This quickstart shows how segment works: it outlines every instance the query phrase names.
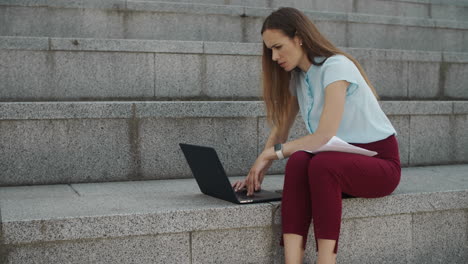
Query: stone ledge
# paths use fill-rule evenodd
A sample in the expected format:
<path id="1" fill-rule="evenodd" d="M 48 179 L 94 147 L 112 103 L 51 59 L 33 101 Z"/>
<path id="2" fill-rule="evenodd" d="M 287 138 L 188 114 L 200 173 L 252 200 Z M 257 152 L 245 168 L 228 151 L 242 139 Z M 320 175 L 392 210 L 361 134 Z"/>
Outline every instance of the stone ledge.
<path id="1" fill-rule="evenodd" d="M 1 0 L 0 6 L 20 6 L 70 8 L 111 9 L 109 10 L 148 12 L 182 13 L 212 15 L 244 16 L 251 17 L 265 17 L 275 10 L 274 8 L 250 7 L 227 5 L 199 4 L 195 3 L 174 3 L 150 1 L 128 1 L 114 0 L 92 1 L 88 0 L 75 2 L 71 1 L 56 0 L 52 1 L 45 0 L 35 3 L 35 1 L 21 1 Z M 303 12 L 315 21 L 331 21 L 357 23 L 365 23 L 395 25 L 441 28 L 460 29 L 468 29 L 468 22 L 434 19 L 375 15 L 352 13 L 328 12 L 323 12 L 307 10 Z"/>
<path id="2" fill-rule="evenodd" d="M 38 120 L 61 119 L 90 119 L 103 118 L 107 119 L 138 118 L 188 118 L 221 117 L 265 117 L 264 105 L 262 101 L 157 101 L 135 102 L 128 102 L 8 102 L 0 103 L 0 120 Z M 388 115 L 437 115 L 468 114 L 468 101 L 379 101 L 384 112 Z"/>
<path id="3" fill-rule="evenodd" d="M 243 55 L 262 56 L 262 43 L 223 42 L 197 41 L 157 40 L 121 39 L 70 38 L 28 37 L 6 36 L 0 36 L 0 49 L 11 50 L 63 51 L 92 51 L 115 52 L 159 53 L 198 54 L 223 55 Z M 371 58 L 399 61 L 440 62 L 463 63 L 468 63 L 468 53 L 462 52 L 447 52 L 388 49 L 365 48 L 338 47 L 344 51 L 351 54 L 355 57 L 361 59 Z"/>
<path id="4" fill-rule="evenodd" d="M 0 71 L 5 77 L 0 86 L 0 96 L 4 102 L 76 101 L 169 100 L 207 101 L 218 100 L 259 100 L 261 93 L 261 43 L 183 41 L 161 41 L 79 38 L 46 38 L 0 37 L 0 56 L 5 62 L 0 67 Z M 383 100 L 463 100 L 468 98 L 467 82 L 462 73 L 468 69 L 468 53 L 444 52 L 431 52 L 385 49 L 342 48 L 356 58 L 364 69 Z M 33 63 L 24 63 L 24 57 Z M 189 73 L 181 75 L 181 70 Z"/>
<path id="5" fill-rule="evenodd" d="M 82 184 L 43 186 L 13 187 L 0 187 L 0 201 L 4 244 L 15 244 L 82 239 L 135 236 L 210 230 L 269 226 L 279 223 L 279 202 L 244 205 L 238 205 L 201 194 L 194 179 Z M 396 191 L 390 196 L 374 199 L 352 198 L 343 200 L 343 219 L 380 216 L 459 209 L 468 209 L 468 182 L 466 178 L 467 165 L 455 165 L 409 168 L 402 170 L 402 180 Z M 283 175 L 266 176 L 262 187 L 271 190 L 282 189 Z M 231 182 L 244 177 L 231 177 Z"/>
<path id="6" fill-rule="evenodd" d="M 131 2 L 133 1 L 121 0 L 80 0 L 67 3 L 68 6 L 73 7 L 82 8 L 88 5 L 100 6 L 105 7 L 105 6 L 117 8 L 117 4 L 123 5 L 121 6 L 124 7 L 126 2 Z M 53 6 L 60 5 L 62 1 L 60 0 L 0 0 L 0 4 L 10 5 L 33 6 Z M 419 3 L 423 4 L 445 5 L 468 6 L 468 2 L 465 0 L 384 0 L 382 1 L 393 2 Z M 240 5 L 241 2 L 235 0 L 234 4 L 231 3 L 230 5 Z M 147 0 L 147 2 L 163 2 L 165 1 L 151 0 Z M 220 0 L 219 3 L 223 3 L 227 1 Z M 211 5 L 225 5 L 223 4 L 208 4 Z M 179 3 L 184 3 L 183 1 L 179 1 Z M 185 3 L 190 4 L 188 1 Z M 203 4 L 201 1 L 199 4 Z"/>
<path id="7" fill-rule="evenodd" d="M 159 40 L 146 40 L 124 39 L 94 39 L 72 38 L 50 38 L 50 45 L 49 50 L 54 51 L 112 51 L 135 52 L 170 53 L 195 53 L 193 54 L 203 53 L 203 41 L 181 41 Z"/>
<path id="8" fill-rule="evenodd" d="M 454 114 L 468 114 L 468 104 L 464 102 L 454 102 Z"/>
<path id="9" fill-rule="evenodd" d="M 188 3 L 157 2 L 153 1 L 126 1 L 127 5 L 126 9 L 130 11 L 159 12 L 174 12 L 178 13 L 201 14 L 211 14 L 220 15 L 239 16 L 243 16 L 245 13 L 245 7 L 241 6 L 223 5 Z"/>
<path id="10" fill-rule="evenodd" d="M 400 2 L 418 3 L 427 4 L 446 5 L 447 5 L 468 6 L 468 1 L 464 0 L 385 0 L 383 1 Z"/>

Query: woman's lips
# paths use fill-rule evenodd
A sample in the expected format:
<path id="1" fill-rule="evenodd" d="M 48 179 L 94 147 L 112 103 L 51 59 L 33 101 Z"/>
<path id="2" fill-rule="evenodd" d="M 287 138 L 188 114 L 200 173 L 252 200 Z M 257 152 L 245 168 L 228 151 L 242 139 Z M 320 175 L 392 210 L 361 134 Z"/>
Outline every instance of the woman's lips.
<path id="1" fill-rule="evenodd" d="M 287 63 L 285 62 L 278 64 L 282 67 L 285 67 L 283 66 Z"/>

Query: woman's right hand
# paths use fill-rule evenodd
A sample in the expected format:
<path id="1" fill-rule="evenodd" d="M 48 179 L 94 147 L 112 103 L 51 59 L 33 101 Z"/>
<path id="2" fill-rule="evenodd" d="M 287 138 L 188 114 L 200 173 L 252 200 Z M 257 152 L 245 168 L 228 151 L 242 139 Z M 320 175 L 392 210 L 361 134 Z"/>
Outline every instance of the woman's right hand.
<path id="1" fill-rule="evenodd" d="M 236 181 L 232 186 L 236 192 L 246 188 L 250 191 L 250 195 L 252 195 L 254 190 L 260 191 L 260 187 L 262 183 L 266 172 L 271 165 L 273 160 L 266 160 L 263 155 L 260 155 L 250 170 L 249 173 L 244 180 Z"/>
<path id="2" fill-rule="evenodd" d="M 237 181 L 233 184 L 232 185 L 233 188 L 235 192 L 242 190 L 245 186 L 246 188 L 247 179 L 248 175 L 244 180 Z"/>

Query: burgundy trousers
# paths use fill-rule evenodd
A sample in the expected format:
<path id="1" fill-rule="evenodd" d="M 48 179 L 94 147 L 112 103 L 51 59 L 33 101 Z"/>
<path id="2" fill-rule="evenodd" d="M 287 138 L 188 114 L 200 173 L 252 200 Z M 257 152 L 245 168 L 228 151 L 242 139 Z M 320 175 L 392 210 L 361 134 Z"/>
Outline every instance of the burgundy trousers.
<path id="1" fill-rule="evenodd" d="M 363 155 L 339 152 L 322 152 L 314 155 L 303 151 L 297 151 L 290 156 L 286 166 L 281 206 L 282 220 L 282 234 L 292 233 L 303 236 L 303 248 L 305 249 L 308 232 L 311 221 L 313 222 L 316 246 L 316 251 L 318 251 L 317 239 L 331 239 L 336 241 L 334 253 L 337 253 L 341 222 L 343 196 L 374 198 L 386 196 L 392 193 L 399 184 L 401 172 L 397 139 L 392 135 L 386 139 L 366 144 L 351 144 L 353 145 L 377 152 L 377 156 L 369 157 Z M 284 246 L 283 235 L 279 245 Z"/>

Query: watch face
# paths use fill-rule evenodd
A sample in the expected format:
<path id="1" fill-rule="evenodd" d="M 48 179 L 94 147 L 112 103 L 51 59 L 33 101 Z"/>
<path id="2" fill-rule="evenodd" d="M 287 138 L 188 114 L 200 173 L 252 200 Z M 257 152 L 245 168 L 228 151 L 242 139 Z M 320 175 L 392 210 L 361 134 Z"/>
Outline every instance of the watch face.
<path id="1" fill-rule="evenodd" d="M 274 150 L 277 151 L 281 150 L 282 146 L 281 148 L 281 144 L 275 144 L 274 146 Z"/>

